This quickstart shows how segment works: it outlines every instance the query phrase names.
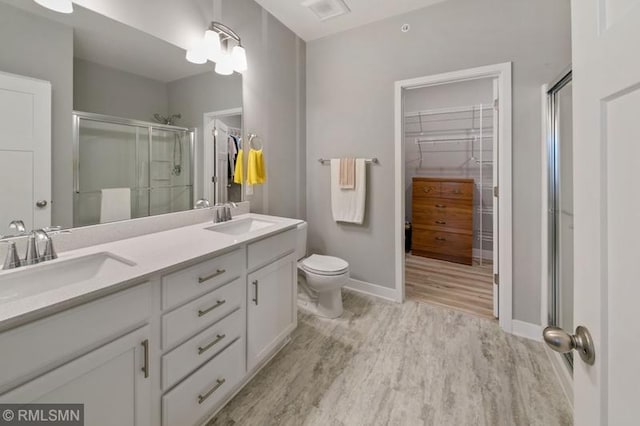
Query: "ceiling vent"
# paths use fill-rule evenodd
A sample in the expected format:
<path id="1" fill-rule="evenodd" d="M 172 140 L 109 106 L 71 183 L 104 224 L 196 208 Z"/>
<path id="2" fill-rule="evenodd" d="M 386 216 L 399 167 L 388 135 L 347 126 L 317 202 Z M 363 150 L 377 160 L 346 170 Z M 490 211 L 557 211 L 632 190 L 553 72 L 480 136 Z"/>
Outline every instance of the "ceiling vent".
<path id="1" fill-rule="evenodd" d="M 351 11 L 344 0 L 307 0 L 302 3 L 303 6 L 307 7 L 322 21 L 324 21 L 333 18 L 350 13 Z"/>

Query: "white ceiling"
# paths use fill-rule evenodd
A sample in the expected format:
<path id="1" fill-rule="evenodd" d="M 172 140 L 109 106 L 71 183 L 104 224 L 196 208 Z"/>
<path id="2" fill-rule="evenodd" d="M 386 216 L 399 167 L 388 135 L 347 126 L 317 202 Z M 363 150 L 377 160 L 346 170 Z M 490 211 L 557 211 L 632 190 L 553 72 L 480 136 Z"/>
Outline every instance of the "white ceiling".
<path id="1" fill-rule="evenodd" d="M 0 0 L 0 1 L 54 21 L 73 27 L 74 33 L 74 57 L 167 83 L 172 81 L 213 70 L 212 65 L 196 65 L 186 61 L 184 50 L 163 40 L 74 4 L 74 13 L 69 15 L 52 12 L 31 1 L 19 0 Z"/>
<path id="2" fill-rule="evenodd" d="M 304 40 L 309 41 L 394 16 L 432 5 L 447 0 L 344 0 L 351 9 L 351 13 L 324 21 L 319 20 L 310 9 L 301 5 L 305 0 L 255 0 L 261 5 Z"/>

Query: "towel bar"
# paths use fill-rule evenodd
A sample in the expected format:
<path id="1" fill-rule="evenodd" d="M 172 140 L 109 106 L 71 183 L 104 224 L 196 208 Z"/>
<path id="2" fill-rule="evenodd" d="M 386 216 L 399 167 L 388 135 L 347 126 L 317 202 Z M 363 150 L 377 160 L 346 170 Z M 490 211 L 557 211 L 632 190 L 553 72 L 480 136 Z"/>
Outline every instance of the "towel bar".
<path id="1" fill-rule="evenodd" d="M 379 162 L 378 158 L 374 157 L 375 158 L 365 159 L 365 163 L 374 164 L 379 164 Z M 321 158 L 317 160 L 324 165 L 330 163 L 331 160 L 329 159 L 325 159 Z"/>

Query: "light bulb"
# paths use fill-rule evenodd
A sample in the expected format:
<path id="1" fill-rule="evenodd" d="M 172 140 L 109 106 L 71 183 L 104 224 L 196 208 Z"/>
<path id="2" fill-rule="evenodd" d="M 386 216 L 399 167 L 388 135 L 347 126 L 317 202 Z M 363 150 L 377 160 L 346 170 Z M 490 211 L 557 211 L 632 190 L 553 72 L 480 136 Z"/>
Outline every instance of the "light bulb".
<path id="1" fill-rule="evenodd" d="M 217 32 L 210 30 L 206 30 L 204 38 L 205 42 L 207 51 L 207 56 L 209 60 L 216 62 L 222 53 L 221 48 L 221 44 L 219 35 Z"/>
<path id="2" fill-rule="evenodd" d="M 231 75 L 233 72 L 233 63 L 231 57 L 228 53 L 224 52 L 219 56 L 215 69 L 215 72 L 221 75 Z"/>
<path id="3" fill-rule="evenodd" d="M 233 69 L 238 72 L 243 72 L 247 70 L 247 63 L 246 52 L 244 48 L 240 45 L 236 45 L 232 51 L 232 57 Z"/>
<path id="4" fill-rule="evenodd" d="M 71 0 L 34 0 L 35 2 L 44 7 L 60 13 L 69 14 L 73 12 L 73 4 Z"/>
<path id="5" fill-rule="evenodd" d="M 208 55 L 207 46 L 204 39 L 201 39 L 194 43 L 191 48 L 187 51 L 186 55 L 186 59 L 190 62 L 196 64 L 205 64 L 208 59 Z"/>

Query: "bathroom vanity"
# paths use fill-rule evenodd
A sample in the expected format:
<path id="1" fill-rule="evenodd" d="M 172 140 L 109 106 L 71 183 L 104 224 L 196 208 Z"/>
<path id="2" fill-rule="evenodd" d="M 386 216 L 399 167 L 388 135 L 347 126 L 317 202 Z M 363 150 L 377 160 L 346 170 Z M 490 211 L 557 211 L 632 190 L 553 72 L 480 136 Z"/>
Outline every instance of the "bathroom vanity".
<path id="1" fill-rule="evenodd" d="M 296 227 L 301 221 L 249 214 L 221 224 L 204 223 L 61 253 L 59 259 L 35 266 L 0 273 L 0 347 L 2 351 L 2 373 L 0 377 L 0 403 L 56 402 L 84 404 L 85 425 L 183 426 L 203 424 L 240 390 L 287 341 L 296 324 Z"/>

